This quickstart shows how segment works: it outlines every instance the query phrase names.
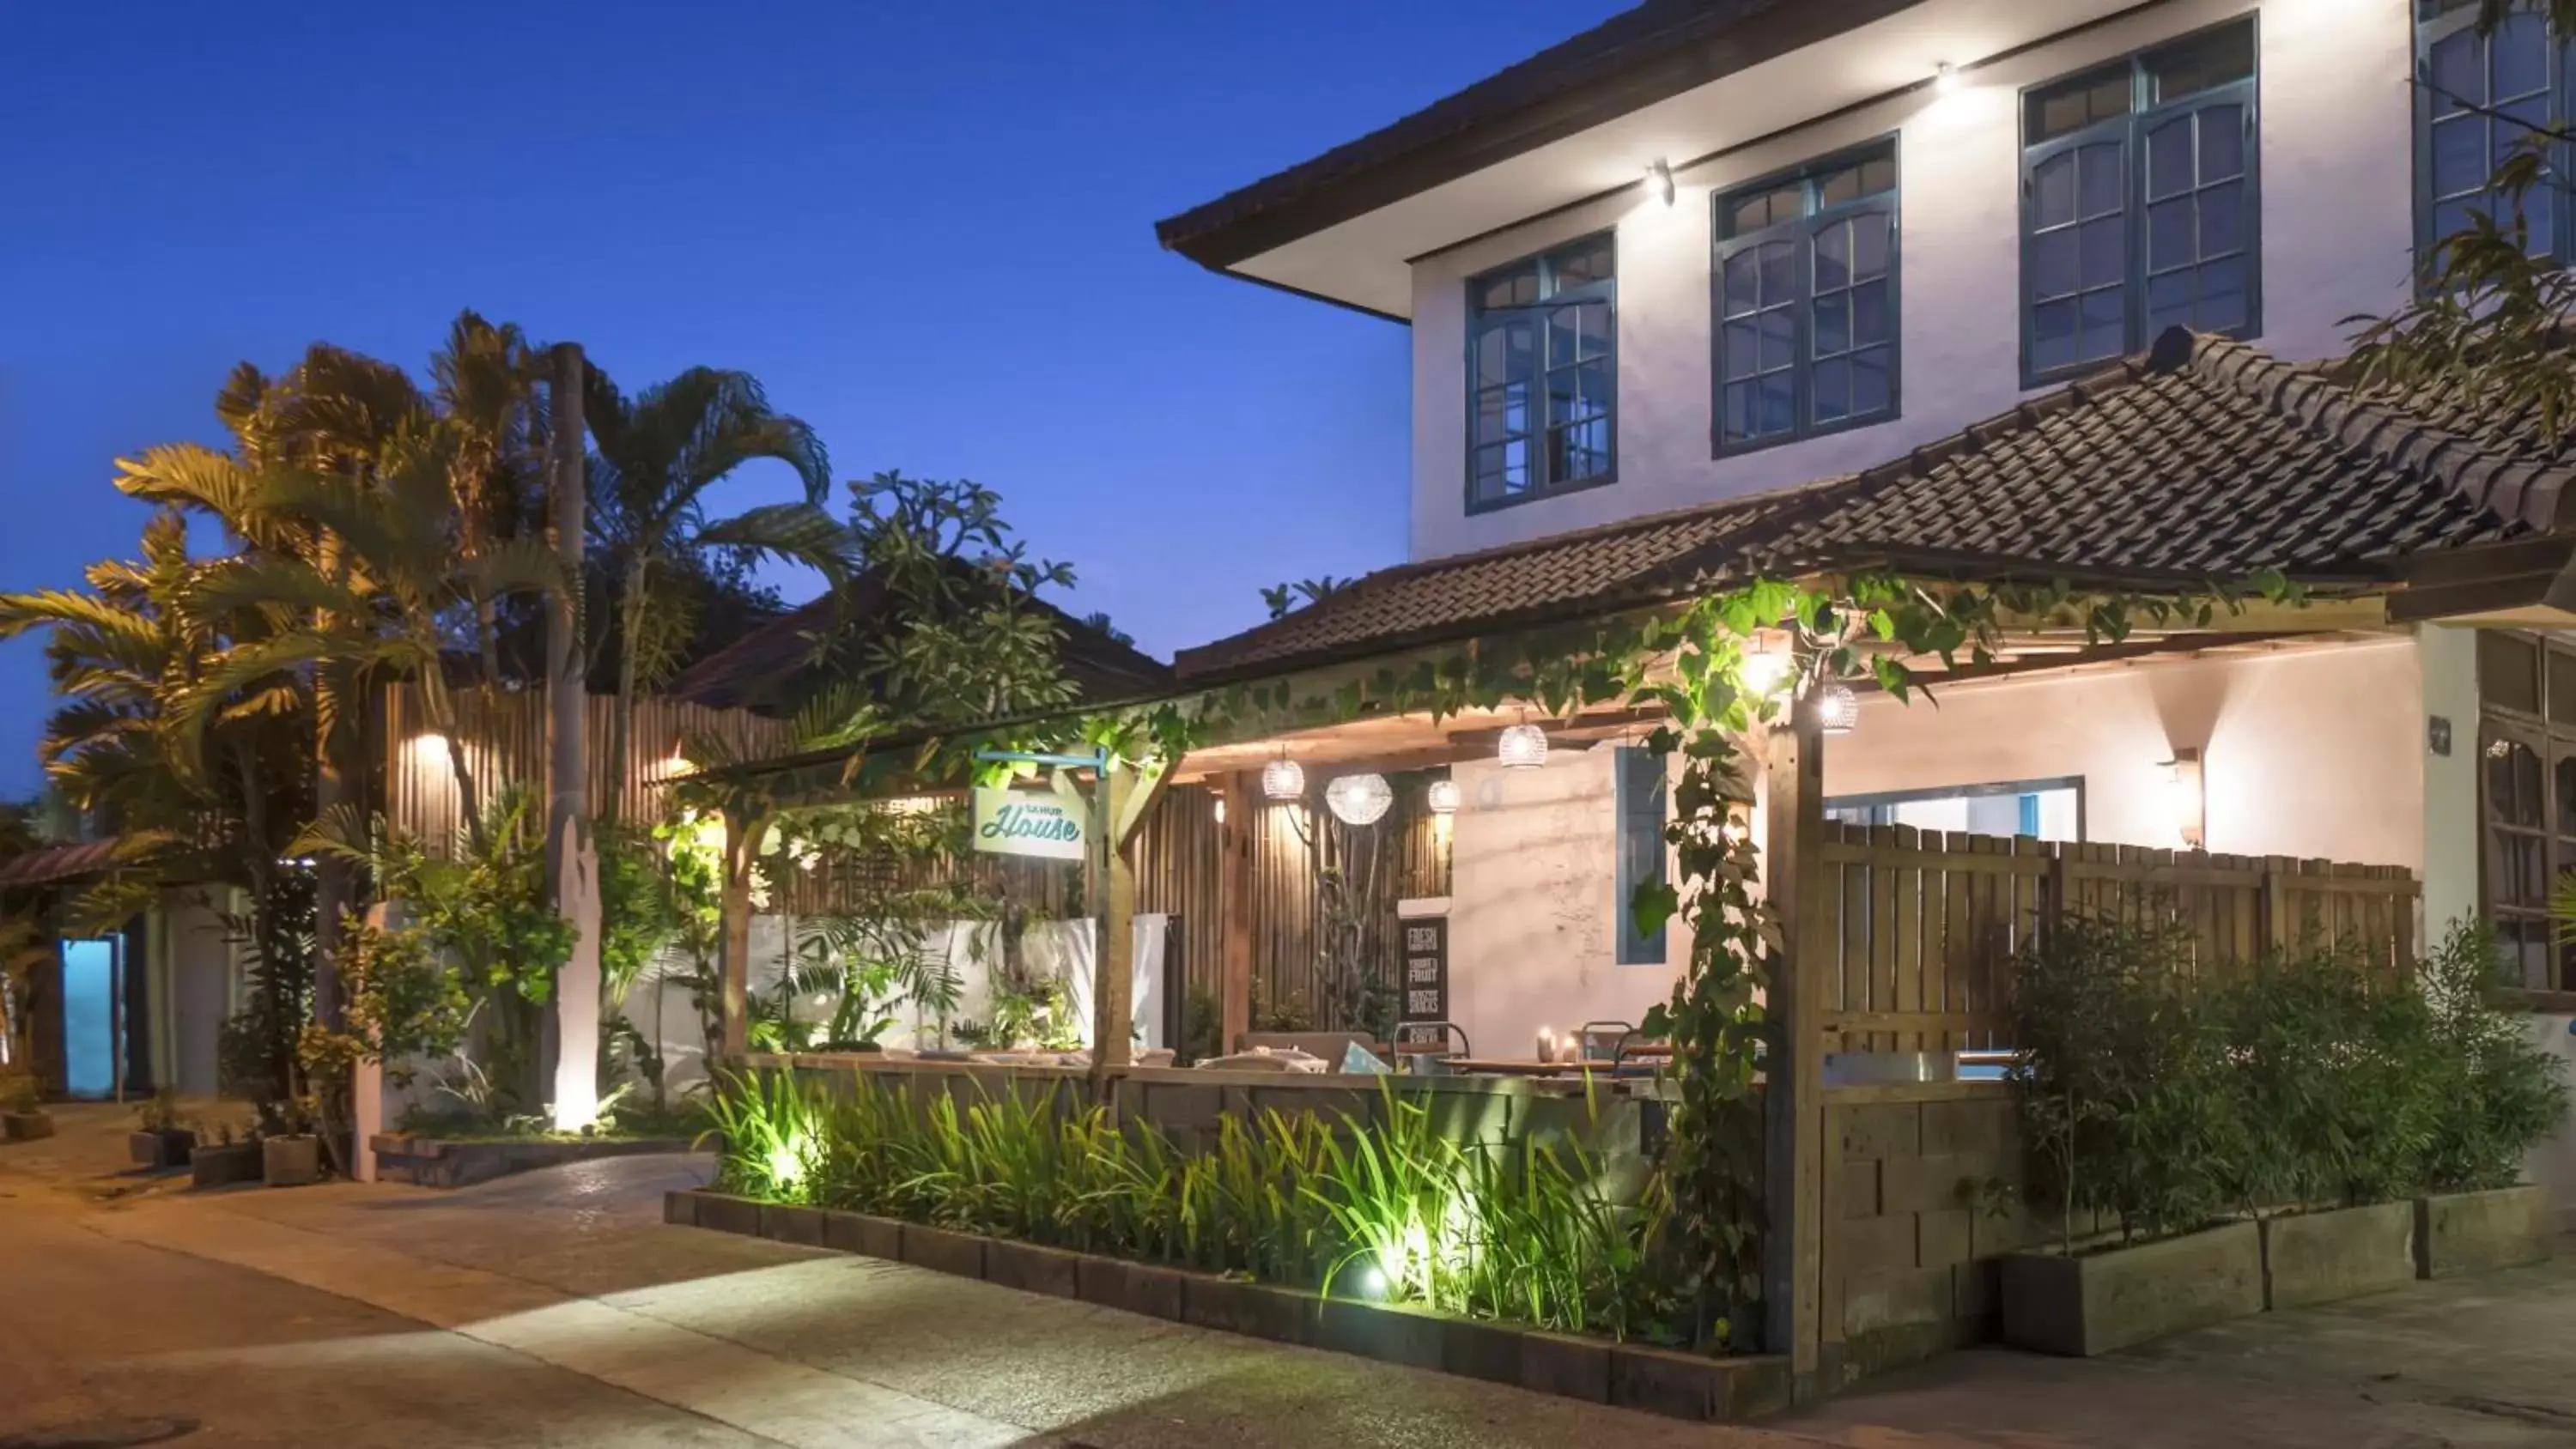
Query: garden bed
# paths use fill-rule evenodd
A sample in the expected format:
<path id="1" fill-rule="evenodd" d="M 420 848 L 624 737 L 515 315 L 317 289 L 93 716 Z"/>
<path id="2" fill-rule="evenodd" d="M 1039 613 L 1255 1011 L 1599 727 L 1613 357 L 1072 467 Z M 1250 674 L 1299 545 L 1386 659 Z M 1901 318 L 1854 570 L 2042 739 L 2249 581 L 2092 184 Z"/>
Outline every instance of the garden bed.
<path id="1" fill-rule="evenodd" d="M 2425 1279 L 2447 1278 L 2546 1261 L 2553 1251 L 2554 1238 L 2548 1189 L 2536 1184 L 2485 1191 L 2431 1196 L 2414 1201 L 2414 1237 L 2417 1271 Z"/>
<path id="2" fill-rule="evenodd" d="M 1733 1422 L 1784 1409 L 1790 1402 L 1790 1370 L 1785 1357 L 1716 1358 L 1438 1314 L 1416 1308 L 1340 1298 L 1163 1266 L 963 1233 L 849 1212 L 772 1204 L 710 1191 L 674 1191 L 665 1196 L 665 1219 L 671 1223 L 894 1259 L 935 1271 L 1242 1335 L 1509 1384 L 1539 1392 L 1707 1422 Z"/>
<path id="3" fill-rule="evenodd" d="M 456 1188 L 577 1161 L 636 1155 L 684 1153 L 693 1149 L 691 1141 L 679 1138 L 625 1137 L 585 1137 L 467 1140 L 437 1138 L 390 1132 L 370 1137 L 380 1179 L 436 1188 Z"/>
<path id="4" fill-rule="evenodd" d="M 2262 1312 L 2264 1307 L 2262 1236 L 2250 1220 L 2139 1246 L 2084 1253 L 2018 1253 L 2002 1259 L 2001 1302 L 2004 1337 L 2013 1346 L 2066 1356 L 2095 1356 L 2194 1328 Z"/>
<path id="5" fill-rule="evenodd" d="M 2417 1278 L 2416 1205 L 2403 1200 L 2354 1208 L 2274 1216 L 2261 1221 L 2264 1308 L 2281 1310 L 2326 1303 L 2399 1288 Z"/>

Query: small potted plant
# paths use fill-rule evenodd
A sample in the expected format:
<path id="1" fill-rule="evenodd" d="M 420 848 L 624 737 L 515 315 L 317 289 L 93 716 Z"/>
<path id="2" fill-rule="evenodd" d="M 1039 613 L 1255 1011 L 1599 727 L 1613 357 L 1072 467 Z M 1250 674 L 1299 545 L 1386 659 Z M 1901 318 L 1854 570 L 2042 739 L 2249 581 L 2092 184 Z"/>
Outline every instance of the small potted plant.
<path id="1" fill-rule="evenodd" d="M 33 1075 L 21 1072 L 0 1077 L 0 1141 L 30 1141 L 53 1136 L 54 1127 L 50 1115 L 41 1109 L 41 1094 Z"/>
<path id="2" fill-rule="evenodd" d="M 280 1130 L 261 1134 L 262 1178 L 269 1187 L 307 1186 L 322 1180 L 321 1140 L 310 1104 L 298 1098 L 282 1105 Z"/>
<path id="3" fill-rule="evenodd" d="M 204 1188 L 261 1181 L 264 1169 L 263 1150 L 258 1140 L 247 1138 L 236 1140 L 235 1128 L 228 1121 L 204 1127 L 198 1135 L 199 1141 L 192 1151 L 189 1162 L 193 1187 Z"/>
<path id="4" fill-rule="evenodd" d="M 158 1171 L 188 1166 L 196 1141 L 196 1132 L 182 1125 L 175 1090 L 164 1088 L 137 1109 L 138 1127 L 129 1137 L 130 1156 L 139 1166 Z"/>

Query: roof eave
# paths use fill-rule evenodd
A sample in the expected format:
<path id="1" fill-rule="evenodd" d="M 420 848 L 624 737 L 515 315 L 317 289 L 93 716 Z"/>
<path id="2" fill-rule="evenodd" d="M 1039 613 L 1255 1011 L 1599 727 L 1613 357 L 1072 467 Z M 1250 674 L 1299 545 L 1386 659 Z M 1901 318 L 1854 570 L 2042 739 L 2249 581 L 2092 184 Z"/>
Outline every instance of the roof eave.
<path id="1" fill-rule="evenodd" d="M 1160 245 L 1213 270 L 1241 276 L 1241 262 L 1738 72 L 1912 8 L 1923 0 L 1797 0 L 1701 27 L 1682 27 L 1653 55 L 1633 58 L 1614 50 L 1569 62 L 1571 82 L 1523 102 L 1480 112 L 1469 98 L 1511 75 L 1504 71 L 1365 136 L 1155 224 Z M 1327 165 L 1339 151 L 1366 149 L 1383 141 L 1390 153 L 1332 170 Z M 1435 113 L 1455 102 L 1462 113 L 1443 127 Z M 1389 139 L 1410 128 L 1427 133 L 1408 143 Z M 1324 172 L 1311 182 L 1299 178 L 1309 168 Z M 1545 62 L 1545 51 L 1523 65 Z"/>

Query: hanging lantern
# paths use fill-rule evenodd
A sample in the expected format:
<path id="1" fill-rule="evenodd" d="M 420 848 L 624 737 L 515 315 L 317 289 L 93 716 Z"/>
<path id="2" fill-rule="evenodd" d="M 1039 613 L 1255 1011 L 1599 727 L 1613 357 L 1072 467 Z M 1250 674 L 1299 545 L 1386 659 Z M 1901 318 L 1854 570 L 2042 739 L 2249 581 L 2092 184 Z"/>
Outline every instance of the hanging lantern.
<path id="1" fill-rule="evenodd" d="M 1501 734 L 1498 751 L 1498 761 L 1503 767 L 1517 769 L 1538 768 L 1545 764 L 1549 750 L 1547 738 L 1541 728 L 1524 721 L 1506 728 Z"/>
<path id="2" fill-rule="evenodd" d="M 1385 777 L 1375 773 L 1338 776 L 1327 784 L 1325 791 L 1326 804 L 1334 816 L 1345 824 L 1359 826 L 1372 824 L 1385 815 L 1392 803 L 1393 793 Z"/>
<path id="3" fill-rule="evenodd" d="M 1858 721 L 1858 701 L 1853 689 L 1837 681 L 1824 684 L 1816 694 L 1814 707 L 1821 732 L 1830 736 L 1847 735 L 1855 729 Z"/>
<path id="4" fill-rule="evenodd" d="M 1426 804 L 1431 813 L 1438 816 L 1454 815 L 1460 808 L 1462 801 L 1462 790 L 1454 779 L 1444 778 L 1431 782 L 1426 793 Z"/>
<path id="5" fill-rule="evenodd" d="M 1264 797 L 1276 801 L 1301 799 L 1305 789 L 1304 773 L 1301 764 L 1284 756 L 1265 764 L 1260 778 Z"/>

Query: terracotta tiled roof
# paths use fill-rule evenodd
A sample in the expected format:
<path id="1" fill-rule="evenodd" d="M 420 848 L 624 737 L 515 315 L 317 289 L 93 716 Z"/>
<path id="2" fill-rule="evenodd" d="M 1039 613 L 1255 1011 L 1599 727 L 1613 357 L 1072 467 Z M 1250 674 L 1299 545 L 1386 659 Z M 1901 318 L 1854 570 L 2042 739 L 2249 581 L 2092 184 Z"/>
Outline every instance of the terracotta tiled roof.
<path id="1" fill-rule="evenodd" d="M 100 874 L 115 864 L 121 839 L 112 838 L 57 844 L 38 848 L 0 863 L 0 887 L 22 887 L 63 882 Z"/>
<path id="2" fill-rule="evenodd" d="M 2576 524 L 2576 469 L 2567 446 L 2538 449 L 2528 433 L 2447 410 L 2358 394 L 2320 371 L 2286 365 L 2245 344 L 2172 331 L 2149 353 L 1862 474 L 1373 574 L 1291 616 L 1177 656 L 1183 683 L 1286 669 L 1678 597 L 1760 572 L 1791 573 L 1881 564 L 1985 576 L 2233 580 L 2270 567 L 2310 580 L 2387 578 L 2396 559 Z"/>

